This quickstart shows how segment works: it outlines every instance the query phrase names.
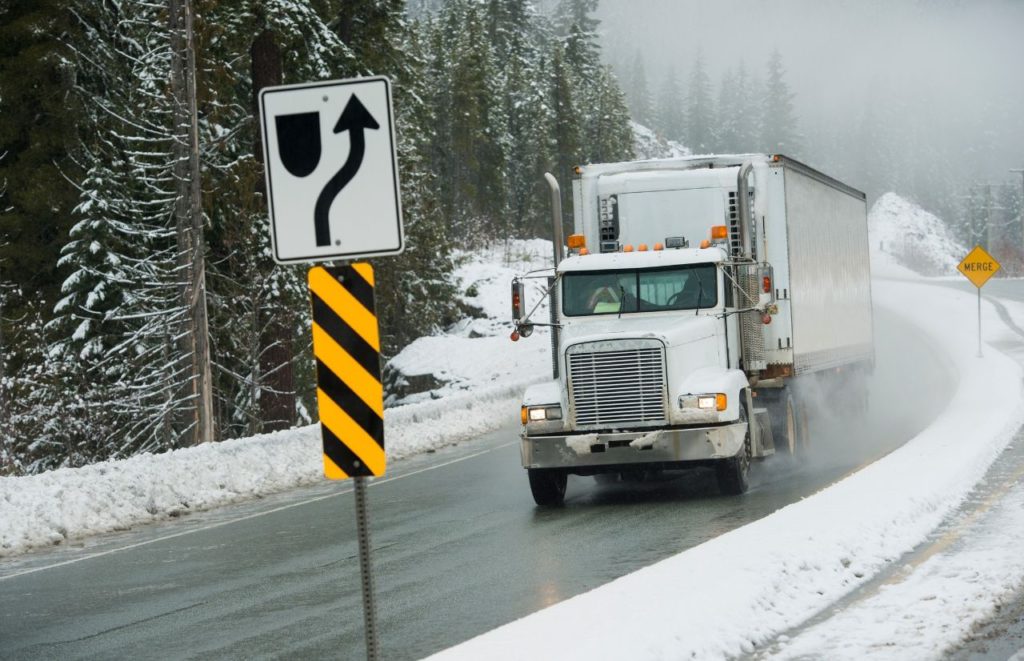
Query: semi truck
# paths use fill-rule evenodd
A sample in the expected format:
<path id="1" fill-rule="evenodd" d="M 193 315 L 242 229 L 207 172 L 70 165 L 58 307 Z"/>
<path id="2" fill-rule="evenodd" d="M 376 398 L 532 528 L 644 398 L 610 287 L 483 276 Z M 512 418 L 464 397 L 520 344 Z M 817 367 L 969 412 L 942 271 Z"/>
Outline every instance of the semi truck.
<path id="1" fill-rule="evenodd" d="M 572 182 L 574 232 L 563 241 L 560 187 L 550 174 L 555 265 L 536 286 L 549 303 L 547 319 L 534 318 L 540 300 L 530 309 L 526 286 L 529 274 L 512 280 L 513 340 L 530 336 L 537 325 L 550 327 L 553 376 L 526 389 L 521 406 L 521 458 L 535 502 L 541 507 L 563 504 L 569 474 L 593 476 L 600 481 L 632 479 L 701 466 L 713 468 L 720 491 L 740 495 L 748 489 L 751 463 L 778 453 L 799 456 L 808 449 L 807 411 L 811 398 L 834 410 L 860 411 L 866 404 L 866 378 L 875 363 L 865 194 L 784 154 L 743 154 L 702 156 L 579 166 Z"/>

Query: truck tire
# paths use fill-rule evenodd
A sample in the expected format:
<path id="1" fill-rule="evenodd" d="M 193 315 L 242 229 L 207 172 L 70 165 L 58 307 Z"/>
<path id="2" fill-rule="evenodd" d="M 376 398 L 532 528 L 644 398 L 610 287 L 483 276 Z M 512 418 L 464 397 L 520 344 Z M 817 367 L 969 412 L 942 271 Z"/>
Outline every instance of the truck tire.
<path id="1" fill-rule="evenodd" d="M 752 452 L 750 431 L 748 426 L 743 445 L 737 456 L 718 461 L 715 466 L 716 480 L 720 491 L 726 495 L 739 495 L 745 493 L 749 487 L 749 473 Z M 746 402 L 742 401 L 740 408 L 740 421 L 748 421 Z"/>
<path id="2" fill-rule="evenodd" d="M 536 504 L 543 507 L 556 506 L 561 505 L 564 501 L 568 475 L 565 471 L 549 469 L 528 469 L 528 475 L 531 492 Z"/>
<path id="3" fill-rule="evenodd" d="M 803 455 L 806 449 L 806 417 L 793 394 L 787 389 L 779 400 L 776 406 L 770 411 L 772 432 L 776 452 L 781 455 L 797 458 Z"/>

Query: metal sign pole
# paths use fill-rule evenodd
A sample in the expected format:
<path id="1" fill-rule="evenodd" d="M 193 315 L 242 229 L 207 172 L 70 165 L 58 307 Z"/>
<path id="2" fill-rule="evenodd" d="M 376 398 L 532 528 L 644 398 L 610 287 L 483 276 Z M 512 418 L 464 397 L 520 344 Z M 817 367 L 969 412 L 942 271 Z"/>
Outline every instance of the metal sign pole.
<path id="1" fill-rule="evenodd" d="M 367 657 L 367 661 L 377 661 L 379 646 L 376 625 L 376 615 L 374 595 L 374 586 L 370 552 L 371 548 L 366 501 L 366 478 L 357 475 L 354 479 L 354 486 L 358 547 L 362 589 Z"/>
<path id="2" fill-rule="evenodd" d="M 978 343 L 978 352 L 977 357 L 983 357 L 982 350 L 981 322 L 981 287 L 977 287 L 978 297 Z"/>

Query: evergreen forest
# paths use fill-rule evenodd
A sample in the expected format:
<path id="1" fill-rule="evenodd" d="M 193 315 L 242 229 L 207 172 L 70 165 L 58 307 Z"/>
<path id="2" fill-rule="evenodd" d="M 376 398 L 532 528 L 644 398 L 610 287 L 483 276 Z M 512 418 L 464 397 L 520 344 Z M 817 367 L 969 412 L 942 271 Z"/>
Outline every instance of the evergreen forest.
<path id="1" fill-rule="evenodd" d="M 634 140 L 625 98 L 610 68 L 602 62 L 594 0 L 563 0 L 543 10 L 528 0 L 446 0 L 412 13 L 402 0 L 9 0 L 0 9 L 0 475 L 24 474 L 287 428 L 315 417 L 305 266 L 281 266 L 271 260 L 257 94 L 264 86 L 385 74 L 392 82 L 407 250 L 398 258 L 374 260 L 384 359 L 416 338 L 455 322 L 461 314 L 454 293 L 452 251 L 510 237 L 546 236 L 549 232 L 544 171 L 566 181 L 577 163 L 630 159 Z"/>

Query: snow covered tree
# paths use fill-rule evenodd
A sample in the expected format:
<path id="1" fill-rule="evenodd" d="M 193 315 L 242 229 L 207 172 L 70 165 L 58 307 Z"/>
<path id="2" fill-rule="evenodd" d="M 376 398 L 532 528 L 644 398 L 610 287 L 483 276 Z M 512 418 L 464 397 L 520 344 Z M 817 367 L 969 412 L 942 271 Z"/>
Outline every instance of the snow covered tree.
<path id="1" fill-rule="evenodd" d="M 564 49 L 564 64 L 580 80 L 592 79 L 601 67 L 598 28 L 599 20 L 593 17 L 598 5 L 598 0 L 560 0 L 556 10 L 555 24 L 561 35 Z"/>
<path id="2" fill-rule="evenodd" d="M 587 160 L 593 162 L 612 162 L 632 159 L 634 154 L 633 133 L 628 121 L 629 111 L 624 94 L 620 90 L 611 67 L 605 67 L 598 72 L 593 89 L 594 93 L 588 101 L 593 111 L 590 121 L 585 128 L 585 155 Z"/>

